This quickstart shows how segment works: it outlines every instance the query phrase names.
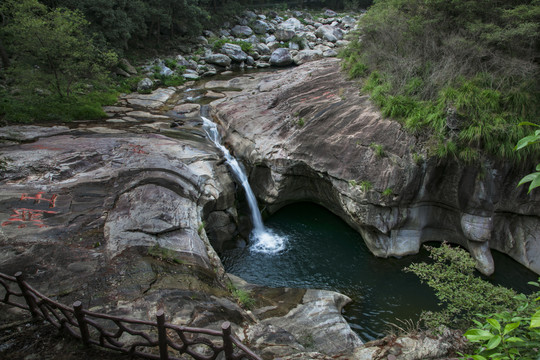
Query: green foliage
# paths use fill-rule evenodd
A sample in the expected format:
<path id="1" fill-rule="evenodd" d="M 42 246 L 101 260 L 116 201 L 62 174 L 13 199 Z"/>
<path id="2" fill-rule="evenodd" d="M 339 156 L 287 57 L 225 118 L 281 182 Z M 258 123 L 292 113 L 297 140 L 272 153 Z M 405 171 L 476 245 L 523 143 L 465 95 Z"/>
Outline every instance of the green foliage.
<path id="1" fill-rule="evenodd" d="M 423 163 L 424 159 L 422 155 L 415 152 L 414 151 L 412 155 L 414 163 L 418 165 L 419 165 Z"/>
<path id="2" fill-rule="evenodd" d="M 163 261 L 175 264 L 182 264 L 185 262 L 184 261 L 177 257 L 177 255 L 175 251 L 165 248 L 161 247 L 158 243 L 152 247 L 148 249 L 148 255 L 149 255 L 161 261 Z"/>
<path id="3" fill-rule="evenodd" d="M 537 164 L 536 168 L 536 172 L 530 174 L 521 179 L 517 186 L 520 186 L 528 182 L 532 183 L 529 185 L 528 194 L 536 187 L 540 186 L 540 164 Z M 533 134 L 520 139 L 515 147 L 515 150 L 519 150 L 532 145 L 540 143 L 540 129 L 534 132 Z M 540 128 L 540 126 L 535 124 L 529 123 L 523 123 L 519 125 L 529 125 Z"/>
<path id="4" fill-rule="evenodd" d="M 364 180 L 359 183 L 360 187 L 363 192 L 367 192 L 373 188 L 373 186 L 371 182 L 366 180 Z"/>
<path id="5" fill-rule="evenodd" d="M 392 195 L 393 194 L 393 190 L 390 188 L 386 188 L 388 189 L 385 189 L 382 193 L 383 196 L 387 197 Z"/>
<path id="6" fill-rule="evenodd" d="M 349 180 L 349 182 L 348 182 L 350 187 L 356 187 L 358 184 L 356 180 Z"/>
<path id="7" fill-rule="evenodd" d="M 409 131 L 433 137 L 430 142 L 435 143 L 432 154 L 440 156 L 452 156 L 468 162 L 475 162 L 487 156 L 516 161 L 539 157 L 531 150 L 516 153 L 513 149 L 515 143 L 526 134 L 516 124 L 525 121 L 540 124 L 540 90 L 537 80 L 540 74 L 538 61 L 540 32 L 540 1 L 514 0 L 509 2 L 461 0 L 457 1 L 435 0 L 378 0 L 360 20 L 360 29 L 345 50 L 340 53 L 343 67 L 351 78 L 365 77 L 363 89 L 381 109 L 384 115 L 401 121 Z M 457 126 L 449 126 L 452 112 L 458 120 Z"/>
<path id="8" fill-rule="evenodd" d="M 34 121 L 60 121 L 83 120 L 94 120 L 107 117 L 101 107 L 107 105 L 113 105 L 117 100 L 117 91 L 112 91 L 100 92 L 96 91 L 85 94 L 80 94 L 73 95 L 68 98 L 62 98 L 54 95 L 44 96 L 37 95 L 33 93 L 29 94 L 11 95 L 7 93 L 0 103 L 0 114 L 4 114 L 4 120 L 11 123 L 30 123 Z"/>
<path id="9" fill-rule="evenodd" d="M 448 243 L 443 243 L 440 248 L 425 246 L 430 253 L 429 257 L 433 259 L 433 263 L 415 263 L 404 270 L 413 273 L 435 290 L 436 295 L 444 309 L 438 312 L 422 312 L 422 317 L 428 327 L 437 328 L 442 325 L 447 327 L 465 329 L 469 327 L 477 314 L 487 314 L 505 311 L 509 308 L 517 308 L 518 300 L 514 291 L 500 286 L 496 286 L 482 279 L 474 274 L 475 266 L 475 261 L 468 252 L 457 247 L 451 247 Z"/>
<path id="10" fill-rule="evenodd" d="M 233 283 L 229 281 L 226 286 L 233 296 L 237 301 L 243 308 L 248 309 L 252 308 L 255 304 L 255 300 L 252 296 L 252 295 L 251 291 L 246 290 L 237 288 Z"/>
<path id="11" fill-rule="evenodd" d="M 540 312 L 540 307 L 533 308 L 531 299 L 522 294 L 516 296 L 517 302 L 517 307 L 512 310 L 499 312 L 486 316 L 482 316 L 485 320 L 484 322 L 474 321 L 476 327 L 467 330 L 464 335 L 471 342 L 479 345 L 473 355 L 466 355 L 465 359 L 471 357 L 476 360 L 498 359 L 537 359 L 539 355 L 538 349 L 540 348 L 540 332 L 538 320 Z M 540 295 L 539 290 L 535 296 L 537 302 Z M 531 283 L 537 285 L 537 283 Z"/>
<path id="12" fill-rule="evenodd" d="M 21 1 L 7 0 L 2 6 L 1 11 L 11 19 L 3 29 L 7 38 L 6 46 L 9 52 L 17 55 L 16 59 L 8 70 L 8 77 L 12 78 L 21 90 L 30 92 L 37 88 L 45 89 L 61 97 L 69 97 L 75 89 L 91 81 L 100 83 L 106 80 L 107 68 L 117 63 L 117 56 L 112 52 L 104 52 L 99 50 L 88 36 L 88 23 L 80 12 L 61 8 L 50 10 L 35 0 L 25 0 Z"/>
<path id="13" fill-rule="evenodd" d="M 299 118 L 297 122 L 298 127 L 303 127 L 305 124 L 305 119 L 303 118 Z"/>
<path id="14" fill-rule="evenodd" d="M 7 17 L 6 26 L 0 28 L 2 35 L 6 37 L 6 49 L 14 55 L 12 64 L 5 72 L 5 76 L 16 91 L 2 91 L 2 99 L 0 103 L 0 113 L 6 122 L 30 122 L 34 120 L 49 120 L 98 119 L 106 116 L 101 107 L 116 102 L 116 92 L 109 90 L 108 68 L 118 62 L 114 52 L 99 50 L 88 36 L 88 23 L 79 12 L 61 8 L 50 10 L 35 0 L 24 0 L 20 1 L 8 0 L 1 5 L 0 12 Z"/>
<path id="15" fill-rule="evenodd" d="M 378 144 L 373 142 L 373 143 L 370 144 L 370 148 L 373 149 L 374 152 L 378 158 L 382 158 L 382 157 L 386 156 L 383 145 Z"/>
<path id="16" fill-rule="evenodd" d="M 237 45 L 239 45 L 245 53 L 249 53 L 251 52 L 253 48 L 253 44 L 249 42 L 240 40 L 220 39 L 210 39 L 208 42 L 212 44 L 212 48 L 214 52 L 219 52 L 223 46 L 224 44 L 229 43 Z"/>

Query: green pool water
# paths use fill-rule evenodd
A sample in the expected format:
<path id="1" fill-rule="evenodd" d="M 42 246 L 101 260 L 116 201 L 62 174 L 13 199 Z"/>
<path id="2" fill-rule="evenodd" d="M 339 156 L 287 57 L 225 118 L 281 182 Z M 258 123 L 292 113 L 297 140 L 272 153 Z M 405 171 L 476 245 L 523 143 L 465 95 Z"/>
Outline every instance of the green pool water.
<path id="1" fill-rule="evenodd" d="M 399 323 L 398 319 L 410 319 L 417 320 L 421 310 L 437 310 L 437 301 L 432 290 L 422 283 L 412 274 L 403 272 L 402 269 L 412 263 L 427 260 L 427 252 L 423 249 L 419 254 L 400 258 L 383 259 L 372 256 L 360 235 L 339 218 L 324 208 L 312 203 L 296 203 L 283 208 L 266 220 L 265 226 L 274 232 L 286 238 L 286 249 L 278 254 L 268 254 L 250 251 L 249 247 L 241 247 L 224 251 L 221 257 L 226 270 L 245 279 L 249 282 L 270 287 L 292 287 L 334 290 L 347 295 L 354 301 L 343 309 L 343 314 L 353 330 L 357 332 L 363 341 L 367 341 L 383 337 L 391 323 Z M 494 254 L 497 268 L 497 273 L 489 279 L 502 284 L 517 286 L 517 290 L 524 291 L 528 289 L 526 282 L 537 279 L 536 275 L 502 254 Z"/>

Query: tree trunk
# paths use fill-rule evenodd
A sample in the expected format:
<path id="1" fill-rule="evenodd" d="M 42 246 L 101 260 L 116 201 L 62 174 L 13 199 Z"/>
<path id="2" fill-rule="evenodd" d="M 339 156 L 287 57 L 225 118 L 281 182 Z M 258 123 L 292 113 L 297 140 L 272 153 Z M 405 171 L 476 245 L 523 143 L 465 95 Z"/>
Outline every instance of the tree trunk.
<path id="1" fill-rule="evenodd" d="M 1 40 L 0 38 L 0 55 L 4 69 L 9 67 L 10 64 L 9 59 L 9 58 Z"/>

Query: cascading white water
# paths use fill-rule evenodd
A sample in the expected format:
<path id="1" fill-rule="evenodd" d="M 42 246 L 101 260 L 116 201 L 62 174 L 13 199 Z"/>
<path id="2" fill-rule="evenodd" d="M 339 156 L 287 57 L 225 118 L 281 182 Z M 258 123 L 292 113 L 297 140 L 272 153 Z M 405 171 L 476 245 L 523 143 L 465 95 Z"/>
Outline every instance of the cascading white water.
<path id="1" fill-rule="evenodd" d="M 275 234 L 264 226 L 261 215 L 259 211 L 255 196 L 249 184 L 247 176 L 238 162 L 221 143 L 221 139 L 215 123 L 203 116 L 203 127 L 209 139 L 220 149 L 232 171 L 240 182 L 245 191 L 250 211 L 251 218 L 253 225 L 253 229 L 250 235 L 251 250 L 256 252 L 275 253 L 282 251 L 285 247 L 285 238 Z"/>

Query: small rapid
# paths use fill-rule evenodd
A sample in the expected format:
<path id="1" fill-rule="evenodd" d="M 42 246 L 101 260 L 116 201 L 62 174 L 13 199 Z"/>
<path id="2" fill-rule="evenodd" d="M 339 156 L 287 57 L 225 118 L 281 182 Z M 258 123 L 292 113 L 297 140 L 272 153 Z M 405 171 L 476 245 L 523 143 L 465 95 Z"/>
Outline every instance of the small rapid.
<path id="1" fill-rule="evenodd" d="M 237 160 L 231 155 L 229 151 L 221 142 L 221 138 L 215 123 L 203 116 L 203 127 L 208 137 L 223 154 L 231 170 L 241 184 L 245 191 L 250 211 L 250 215 L 253 226 L 250 236 L 250 250 L 254 252 L 273 254 L 279 253 L 286 249 L 286 238 L 277 234 L 264 226 L 260 212 L 257 203 L 256 198 L 249 184 L 247 176 L 245 172 Z"/>

